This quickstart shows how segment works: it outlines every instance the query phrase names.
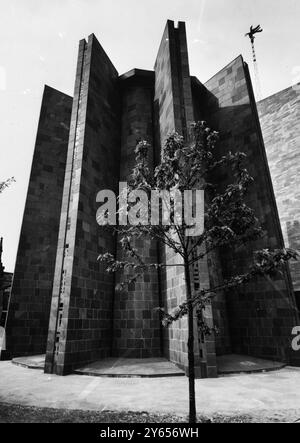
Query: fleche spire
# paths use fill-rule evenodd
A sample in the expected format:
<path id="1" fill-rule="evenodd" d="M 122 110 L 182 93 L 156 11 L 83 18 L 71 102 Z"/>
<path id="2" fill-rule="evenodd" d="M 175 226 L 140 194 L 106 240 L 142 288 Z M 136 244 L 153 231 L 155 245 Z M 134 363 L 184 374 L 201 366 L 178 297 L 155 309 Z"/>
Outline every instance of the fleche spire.
<path id="1" fill-rule="evenodd" d="M 257 101 L 261 100 L 262 98 L 261 84 L 259 75 L 259 71 L 257 61 L 256 51 L 255 48 L 255 43 L 254 45 L 256 34 L 263 32 L 263 30 L 260 25 L 253 27 L 251 24 L 250 31 L 244 35 L 249 38 L 251 42 L 253 59 L 254 71 L 255 77 L 255 81 Z"/>

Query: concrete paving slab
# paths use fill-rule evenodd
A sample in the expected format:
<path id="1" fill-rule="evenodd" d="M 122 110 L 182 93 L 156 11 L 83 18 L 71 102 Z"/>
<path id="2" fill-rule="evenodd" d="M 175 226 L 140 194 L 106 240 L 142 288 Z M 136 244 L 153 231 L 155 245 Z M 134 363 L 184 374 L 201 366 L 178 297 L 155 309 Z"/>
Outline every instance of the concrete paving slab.
<path id="1" fill-rule="evenodd" d="M 188 379 L 184 377 L 142 378 L 115 378 L 95 377 L 74 374 L 64 377 L 45 374 L 41 371 L 35 371 L 14 365 L 7 361 L 2 361 L 0 365 L 0 401 L 8 403 L 44 407 L 90 410 L 135 411 L 146 411 L 151 413 L 174 414 L 186 416 L 188 409 Z M 221 414 L 232 415 L 247 414 L 256 415 L 262 418 L 264 414 L 276 414 L 279 419 L 283 418 L 292 421 L 300 418 L 300 370 L 296 368 L 285 368 L 278 371 L 265 373 L 224 376 L 217 379 L 206 379 L 196 380 L 197 413 L 205 415 Z"/>
<path id="2" fill-rule="evenodd" d="M 20 357 L 12 359 L 12 363 L 19 366 L 32 369 L 39 369 L 43 370 L 45 365 L 45 355 L 35 355 L 37 356 L 32 356 Z"/>
<path id="3" fill-rule="evenodd" d="M 233 354 L 217 357 L 217 361 L 218 371 L 219 374 L 232 374 L 245 373 L 266 372 L 281 369 L 286 366 L 284 363 L 262 359 L 257 358 L 248 356 Z"/>
<path id="4" fill-rule="evenodd" d="M 95 362 L 80 368 L 75 371 L 76 374 L 96 376 L 117 377 L 142 377 L 185 376 L 184 372 L 171 362 L 164 358 L 148 358 L 144 359 L 116 358 L 108 358 L 103 360 Z M 230 354 L 223 356 L 217 357 L 218 371 L 220 375 L 244 373 L 266 372 L 283 368 L 285 364 L 243 355 Z M 11 363 L 21 366 L 33 369 L 44 369 L 45 355 L 30 356 L 14 358 Z"/>
<path id="5" fill-rule="evenodd" d="M 77 374 L 96 376 L 119 377 L 162 377 L 185 376 L 184 372 L 171 362 L 164 358 L 147 358 L 143 359 L 127 358 L 108 358 L 101 361 L 98 361 L 73 371 Z"/>
<path id="6" fill-rule="evenodd" d="M 117 377 L 160 377 L 181 376 L 185 376 L 184 372 L 171 362 L 164 358 L 147 358 L 143 359 L 125 358 L 107 358 L 82 367 L 73 372 L 77 374 L 94 376 Z M 11 362 L 16 365 L 31 369 L 44 369 L 45 361 L 45 355 L 38 355 L 36 356 L 30 356 L 14 358 Z"/>

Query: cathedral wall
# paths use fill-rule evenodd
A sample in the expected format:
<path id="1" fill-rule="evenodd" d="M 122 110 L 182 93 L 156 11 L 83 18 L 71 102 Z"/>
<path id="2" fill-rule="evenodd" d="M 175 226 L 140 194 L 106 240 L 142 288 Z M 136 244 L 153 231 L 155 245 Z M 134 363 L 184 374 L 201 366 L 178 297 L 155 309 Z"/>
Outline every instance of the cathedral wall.
<path id="1" fill-rule="evenodd" d="M 220 156 L 229 150 L 234 151 L 239 150 L 248 154 L 247 166 L 250 173 L 254 178 L 254 183 L 251 188 L 247 203 L 254 209 L 262 224 L 265 234 L 263 239 L 251 244 L 249 248 L 240 248 L 233 251 L 221 250 L 221 259 L 224 278 L 246 271 L 252 260 L 252 250 L 264 248 L 276 249 L 283 246 L 283 240 L 264 146 L 262 137 L 250 78 L 247 65 L 243 61 L 242 57 L 239 57 L 226 67 L 205 84 L 207 91 L 207 119 L 214 129 L 220 131 L 220 140 L 218 149 Z M 291 330 L 297 323 L 297 317 L 294 299 L 290 283 L 289 272 L 275 279 L 261 278 L 227 294 L 227 309 L 229 318 L 232 352 L 286 361 L 289 355 Z M 225 169 L 218 178 L 223 186 L 231 180 Z"/>
<path id="2" fill-rule="evenodd" d="M 231 345 L 226 296 L 223 291 L 216 294 L 212 301 L 212 322 L 214 326 L 218 328 L 218 334 L 215 334 L 215 340 L 216 354 L 218 355 L 231 354 Z M 192 77 L 192 87 L 193 105 L 195 117 L 195 121 L 209 121 L 208 108 L 217 102 L 216 98 L 202 85 L 196 77 Z M 221 285 L 223 282 L 223 275 L 220 257 L 220 251 L 217 250 L 208 255 L 208 267 L 209 279 L 206 283 L 206 287 L 213 287 Z"/>
<path id="3" fill-rule="evenodd" d="M 129 286 L 127 290 L 120 292 L 116 291 L 114 301 L 114 322 L 113 333 L 114 337 L 113 356 L 142 358 L 157 357 L 161 356 L 161 331 L 159 313 L 153 309 L 160 306 L 158 270 L 154 269 L 143 272 L 143 276 Z M 142 73 L 138 71 L 125 81 L 121 76 L 122 92 L 122 130 L 120 164 L 120 181 L 128 182 L 135 162 L 135 148 L 138 141 L 147 140 L 152 148 L 148 155 L 150 168 L 154 167 L 153 104 L 154 82 L 154 73 L 143 71 Z M 133 246 L 137 249 L 140 256 L 146 263 L 157 263 L 158 246 L 156 241 L 142 236 L 133 242 Z M 128 274 L 119 273 L 116 278 L 116 284 L 130 278 Z M 117 255 L 118 259 L 130 259 L 124 254 L 118 242 L 118 250 Z"/>
<path id="4" fill-rule="evenodd" d="M 168 134 L 175 130 L 187 140 L 189 139 L 189 126 L 194 120 L 194 113 L 189 69 L 185 27 L 180 21 L 176 29 L 173 22 L 168 21 L 162 39 L 155 65 L 155 101 L 160 131 L 160 146 L 162 147 Z M 166 310 L 170 311 L 186 300 L 186 292 L 183 267 L 170 265 L 179 265 L 183 263 L 169 247 L 162 247 L 160 252 L 162 260 L 166 262 L 169 266 L 161 273 L 162 285 L 162 295 Z M 187 342 L 188 333 L 187 322 L 187 316 L 171 324 L 168 329 L 164 331 L 164 352 L 165 356 L 187 370 L 188 365 Z M 195 341 L 195 364 L 197 376 L 216 376 L 216 362 L 214 337 L 208 337 L 202 340 L 198 333 L 197 321 L 195 317 L 194 331 Z M 206 284 L 208 277 L 207 262 L 199 264 L 201 286 Z M 208 322 L 211 322 L 210 306 L 207 310 Z"/>
<path id="5" fill-rule="evenodd" d="M 12 287 L 8 318 L 6 326 L 7 352 L 12 356 L 32 355 L 45 353 L 49 319 L 56 251 L 58 238 L 59 220 L 62 200 L 64 173 L 66 164 L 67 148 L 72 102 L 72 98 L 56 90 L 46 86 L 44 91 L 31 170 L 20 236 Z"/>
<path id="6" fill-rule="evenodd" d="M 287 89 L 265 99 L 258 103 L 258 110 L 272 179 L 278 208 L 285 245 L 300 251 L 300 85 L 296 85 Z M 300 261 L 290 263 L 290 267 L 294 288 L 297 298 L 299 308 L 300 306 Z"/>
<path id="7" fill-rule="evenodd" d="M 96 213 L 100 204 L 96 202 L 97 193 L 104 189 L 117 191 L 120 137 L 120 97 L 118 83 L 118 73 L 93 34 L 87 40 L 80 43 L 75 89 L 64 192 L 64 197 L 60 229 L 60 241 L 57 255 L 56 268 L 47 350 L 46 371 L 64 374 L 81 365 L 110 356 L 112 345 L 112 322 L 114 283 L 114 276 L 106 273 L 104 265 L 97 261 L 99 253 L 106 252 L 115 253 L 115 238 L 103 227 L 97 226 Z"/>

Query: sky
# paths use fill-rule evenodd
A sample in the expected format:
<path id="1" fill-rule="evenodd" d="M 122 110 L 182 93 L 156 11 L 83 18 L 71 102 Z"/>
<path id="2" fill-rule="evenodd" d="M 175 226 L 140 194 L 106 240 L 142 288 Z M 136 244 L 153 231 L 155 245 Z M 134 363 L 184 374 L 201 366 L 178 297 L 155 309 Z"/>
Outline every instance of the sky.
<path id="1" fill-rule="evenodd" d="M 261 24 L 265 31 L 256 38 L 257 53 L 263 97 L 270 95 L 300 81 L 300 41 L 299 36 L 300 0 L 0 0 L 0 181 L 12 176 L 17 180 L 0 197 L 0 236 L 4 237 L 3 263 L 7 271 L 13 272 L 28 184 L 44 83 L 72 96 L 73 91 L 78 45 L 79 40 L 94 32 L 120 74 L 133 68 L 152 69 L 154 64 L 163 30 L 167 19 L 186 22 L 191 75 L 196 75 L 201 82 L 205 82 L 241 53 L 253 73 L 250 41 L 244 36 L 251 26 Z"/>

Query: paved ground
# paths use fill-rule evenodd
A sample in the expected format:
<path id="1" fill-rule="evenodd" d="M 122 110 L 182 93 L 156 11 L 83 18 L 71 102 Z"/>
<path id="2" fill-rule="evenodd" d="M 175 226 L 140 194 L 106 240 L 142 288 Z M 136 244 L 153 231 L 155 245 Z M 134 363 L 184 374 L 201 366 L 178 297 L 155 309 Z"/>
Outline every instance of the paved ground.
<path id="1" fill-rule="evenodd" d="M 122 376 L 135 377 L 157 377 L 180 376 L 185 376 L 185 373 L 176 366 L 176 365 L 164 358 L 128 359 L 130 358 L 107 358 L 105 359 L 85 366 L 76 370 L 75 373 L 79 374 L 95 376 L 105 376 L 118 377 Z M 34 369 L 43 369 L 45 362 L 45 355 L 39 355 L 35 356 L 14 358 L 13 363 L 17 365 Z"/>
<path id="2" fill-rule="evenodd" d="M 50 376 L 40 371 L 20 367 L 5 361 L 0 363 L 0 402 L 42 407 L 89 410 L 94 411 L 108 410 L 115 411 L 146 411 L 152 413 L 186 415 L 188 408 L 188 399 L 187 394 L 188 382 L 186 377 L 147 378 L 117 378 L 93 377 L 82 375 L 71 375 L 66 377 Z M 300 370 L 296 368 L 285 368 L 279 371 L 256 374 L 228 376 L 217 379 L 196 380 L 197 407 L 199 414 L 207 416 L 218 414 L 233 415 L 249 414 L 260 421 L 270 416 L 283 421 L 294 421 L 300 418 Z"/>
<path id="3" fill-rule="evenodd" d="M 137 376 L 144 377 L 155 377 L 182 376 L 186 374 L 173 363 L 164 358 L 147 358 L 143 359 L 125 358 L 106 358 L 106 359 L 92 363 L 76 370 L 75 373 L 80 374 L 94 376 L 106 376 L 117 377 L 124 376 L 133 377 Z M 229 374 L 250 373 L 282 369 L 286 364 L 253 357 L 234 354 L 221 356 L 217 358 L 218 369 L 220 374 Z M 19 357 L 13 359 L 13 363 L 17 365 L 33 369 L 44 369 L 45 359 L 45 355 L 37 355 L 35 356 Z"/>
<path id="4" fill-rule="evenodd" d="M 233 354 L 226 355 L 217 357 L 218 371 L 221 374 L 234 374 L 243 372 L 250 373 L 266 371 L 270 371 L 277 370 L 283 368 L 285 364 L 268 360 L 253 357 Z"/>
<path id="5" fill-rule="evenodd" d="M 173 363 L 164 358 L 128 359 L 130 358 L 108 358 L 101 361 L 96 362 L 81 368 L 75 371 L 76 374 L 99 376 L 105 376 L 118 377 L 122 376 L 133 377 L 137 376 L 140 377 L 157 377 L 180 376 L 185 376 L 185 373 L 181 370 Z"/>
<path id="6" fill-rule="evenodd" d="M 18 357 L 13 359 L 12 362 L 13 364 L 24 367 L 34 369 L 38 369 L 43 370 L 45 365 L 45 355 L 41 354 L 43 355 L 39 355 L 24 357 Z"/>

